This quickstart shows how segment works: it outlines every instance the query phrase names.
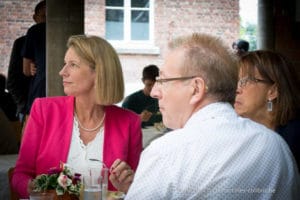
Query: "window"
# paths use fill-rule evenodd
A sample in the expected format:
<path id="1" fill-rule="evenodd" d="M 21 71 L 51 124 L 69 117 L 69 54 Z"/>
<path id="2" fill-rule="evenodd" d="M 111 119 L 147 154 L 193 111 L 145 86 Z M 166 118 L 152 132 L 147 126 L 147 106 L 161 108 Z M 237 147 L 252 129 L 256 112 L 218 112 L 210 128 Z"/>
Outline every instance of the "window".
<path id="1" fill-rule="evenodd" d="M 157 49 L 153 46 L 154 19 L 153 8 L 153 0 L 106 0 L 106 11 L 105 15 L 106 27 L 105 37 L 115 46 L 117 50 L 122 51 L 134 51 L 134 49 L 140 51 L 143 46 L 143 50 L 148 47 L 148 52 L 157 53 Z"/>

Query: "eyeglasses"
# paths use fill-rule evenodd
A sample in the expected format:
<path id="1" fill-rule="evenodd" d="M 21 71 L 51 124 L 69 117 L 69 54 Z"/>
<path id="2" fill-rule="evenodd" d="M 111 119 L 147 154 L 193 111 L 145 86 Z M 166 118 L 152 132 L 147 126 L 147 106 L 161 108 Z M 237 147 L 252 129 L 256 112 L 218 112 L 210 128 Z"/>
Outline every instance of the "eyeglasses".
<path id="1" fill-rule="evenodd" d="M 161 86 L 163 85 L 163 83 L 172 81 L 181 80 L 186 80 L 191 79 L 197 77 L 195 76 L 185 76 L 187 77 L 183 77 L 167 78 L 163 79 L 163 78 L 156 77 L 156 82 L 154 82 Z"/>
<path id="2" fill-rule="evenodd" d="M 254 83 L 263 83 L 267 84 L 271 82 L 270 81 L 261 79 L 246 77 L 242 78 L 238 81 L 238 87 L 243 88 L 249 83 L 251 82 Z"/>

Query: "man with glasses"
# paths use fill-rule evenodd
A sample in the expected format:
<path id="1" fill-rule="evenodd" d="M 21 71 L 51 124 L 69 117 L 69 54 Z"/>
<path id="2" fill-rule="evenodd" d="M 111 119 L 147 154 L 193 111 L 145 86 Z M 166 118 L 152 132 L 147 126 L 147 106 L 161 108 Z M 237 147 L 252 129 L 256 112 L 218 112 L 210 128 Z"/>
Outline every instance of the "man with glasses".
<path id="1" fill-rule="evenodd" d="M 272 131 L 250 120 L 239 117 L 235 112 L 232 106 L 235 96 L 238 74 L 235 60 L 226 45 L 218 38 L 208 35 L 196 33 L 188 36 L 179 38 L 170 43 L 170 48 L 155 84 L 151 92 L 151 96 L 158 99 L 159 107 L 163 117 L 163 123 L 174 130 L 154 141 L 143 152 L 134 179 L 125 199 L 241 199 L 295 199 L 299 197 L 299 176 L 296 166 L 289 149 L 283 139 Z"/>

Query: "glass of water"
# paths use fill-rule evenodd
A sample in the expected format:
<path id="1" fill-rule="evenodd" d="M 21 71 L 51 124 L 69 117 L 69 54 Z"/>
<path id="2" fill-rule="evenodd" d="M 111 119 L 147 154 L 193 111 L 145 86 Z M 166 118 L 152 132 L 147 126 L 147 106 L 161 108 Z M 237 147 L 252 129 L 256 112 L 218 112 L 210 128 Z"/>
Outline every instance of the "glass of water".
<path id="1" fill-rule="evenodd" d="M 106 198 L 107 193 L 108 177 L 108 168 L 100 161 L 96 161 L 89 165 L 88 170 L 87 169 L 88 173 L 83 176 L 83 182 L 84 186 L 83 193 L 83 199 L 86 200 L 105 200 Z"/>

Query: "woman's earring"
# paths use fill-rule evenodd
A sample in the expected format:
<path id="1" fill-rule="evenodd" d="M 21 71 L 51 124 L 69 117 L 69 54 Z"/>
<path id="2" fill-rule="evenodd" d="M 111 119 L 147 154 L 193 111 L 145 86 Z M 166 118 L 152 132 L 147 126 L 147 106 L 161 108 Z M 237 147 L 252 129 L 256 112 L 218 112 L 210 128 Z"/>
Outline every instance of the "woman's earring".
<path id="1" fill-rule="evenodd" d="M 269 112 L 273 111 L 273 104 L 272 100 L 269 99 L 267 103 L 267 111 L 269 111 Z"/>

